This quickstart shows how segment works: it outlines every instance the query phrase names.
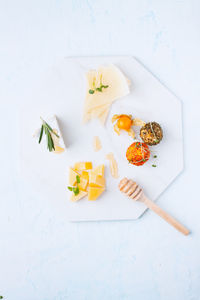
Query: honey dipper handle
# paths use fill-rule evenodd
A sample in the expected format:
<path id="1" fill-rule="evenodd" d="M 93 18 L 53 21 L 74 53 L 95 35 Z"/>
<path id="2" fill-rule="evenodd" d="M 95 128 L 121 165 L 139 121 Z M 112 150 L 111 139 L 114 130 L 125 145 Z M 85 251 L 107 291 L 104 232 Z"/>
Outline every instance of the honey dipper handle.
<path id="1" fill-rule="evenodd" d="M 189 230 L 180 223 L 175 219 L 167 213 L 152 201 L 145 196 L 143 195 L 141 200 L 148 208 L 152 210 L 158 215 L 179 231 L 185 235 L 188 235 L 190 233 Z"/>

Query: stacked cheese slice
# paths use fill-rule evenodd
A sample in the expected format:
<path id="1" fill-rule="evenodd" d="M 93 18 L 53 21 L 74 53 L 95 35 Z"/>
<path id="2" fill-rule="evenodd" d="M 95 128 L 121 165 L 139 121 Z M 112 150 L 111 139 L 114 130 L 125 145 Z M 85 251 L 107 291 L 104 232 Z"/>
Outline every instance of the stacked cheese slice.
<path id="1" fill-rule="evenodd" d="M 69 184 L 70 186 L 74 186 L 78 185 L 79 189 L 79 192 L 76 196 L 72 191 L 71 197 L 71 201 L 75 202 L 83 198 L 87 195 L 88 195 L 88 200 L 95 200 L 102 194 L 105 189 L 104 167 L 104 165 L 103 164 L 93 169 L 92 168 L 92 163 L 90 162 L 82 162 L 74 164 L 74 168 L 69 168 Z M 78 175 L 80 179 L 80 183 L 77 184 L 77 177 Z"/>
<path id="2" fill-rule="evenodd" d="M 87 83 L 85 103 L 84 110 L 83 119 L 84 123 L 85 123 L 94 118 L 98 118 L 103 125 L 107 118 L 109 111 L 110 107 L 114 101 L 129 94 L 130 90 L 129 89 L 129 81 L 120 70 L 114 65 L 110 65 L 108 66 L 102 66 L 96 71 L 91 69 L 86 75 L 87 79 Z M 92 94 L 89 93 L 89 90 L 93 90 L 101 85 L 101 80 L 103 85 L 108 86 L 107 88 L 103 88 L 102 91 L 96 91 Z"/>

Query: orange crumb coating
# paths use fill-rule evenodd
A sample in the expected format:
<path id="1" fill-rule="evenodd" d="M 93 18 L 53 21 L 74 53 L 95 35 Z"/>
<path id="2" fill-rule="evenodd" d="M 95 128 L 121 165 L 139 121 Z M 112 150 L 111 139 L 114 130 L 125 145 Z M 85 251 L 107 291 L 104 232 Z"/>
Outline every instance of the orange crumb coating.
<path id="1" fill-rule="evenodd" d="M 126 157 L 129 162 L 130 163 L 136 166 L 140 166 L 142 165 L 149 160 L 150 156 L 150 151 L 148 146 L 144 143 L 139 142 L 135 142 L 129 146 L 126 153 Z"/>

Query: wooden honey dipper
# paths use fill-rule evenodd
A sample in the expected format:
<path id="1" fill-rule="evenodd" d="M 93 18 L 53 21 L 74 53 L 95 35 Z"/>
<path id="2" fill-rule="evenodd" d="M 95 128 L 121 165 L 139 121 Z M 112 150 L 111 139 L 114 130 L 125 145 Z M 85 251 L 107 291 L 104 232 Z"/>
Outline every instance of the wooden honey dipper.
<path id="1" fill-rule="evenodd" d="M 137 183 L 132 180 L 126 179 L 128 178 L 123 178 L 120 182 L 118 186 L 120 191 L 133 200 L 143 202 L 148 208 L 152 210 L 171 225 L 173 226 L 179 231 L 185 235 L 189 235 L 189 230 L 180 223 L 175 219 L 163 210 L 157 205 L 152 201 L 146 197 L 142 190 L 137 184 Z"/>

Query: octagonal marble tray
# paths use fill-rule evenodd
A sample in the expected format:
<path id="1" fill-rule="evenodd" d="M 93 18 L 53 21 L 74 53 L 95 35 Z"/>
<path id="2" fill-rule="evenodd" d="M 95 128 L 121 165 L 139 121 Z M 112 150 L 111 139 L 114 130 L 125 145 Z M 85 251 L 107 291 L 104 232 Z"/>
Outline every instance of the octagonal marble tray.
<path id="1" fill-rule="evenodd" d="M 67 220 L 76 221 L 138 219 L 147 208 L 141 203 L 136 203 L 128 199 L 119 192 L 117 187 L 119 180 L 125 176 L 133 179 L 141 185 L 148 197 L 155 201 L 159 196 L 183 169 L 182 121 L 181 114 L 181 102 L 133 57 L 115 56 L 107 57 L 91 57 L 65 58 L 46 73 L 40 87 L 35 88 L 34 92 L 30 92 L 30 98 L 24 103 L 21 115 L 21 149 L 20 153 L 22 174 L 24 178 L 37 193 L 38 197 L 49 199 L 49 205 L 65 214 Z M 99 65 L 111 63 L 117 65 L 131 81 L 131 94 L 115 102 L 112 107 L 105 127 L 101 126 L 96 120 L 85 125 L 81 124 L 85 91 L 85 72 L 90 69 L 96 69 Z M 161 124 L 164 132 L 163 141 L 158 145 L 151 148 L 158 158 L 153 158 L 142 167 L 136 167 L 128 164 L 125 157 L 126 149 L 133 141 L 125 132 L 119 137 L 114 133 L 110 118 L 116 113 L 127 113 L 142 119 L 146 122 L 151 121 L 156 121 Z M 84 199 L 76 203 L 71 203 L 69 199 L 70 195 L 67 189 L 68 175 L 68 169 L 75 161 L 91 160 L 95 166 L 102 163 L 106 163 L 106 175 L 107 189 L 97 201 L 90 201 Z M 31 136 L 40 123 L 39 116 L 45 117 L 53 114 L 57 115 L 67 149 L 65 153 L 58 155 L 42 151 L 36 140 Z M 114 179 L 110 176 L 108 164 L 104 156 L 109 152 L 113 152 L 118 162 L 120 176 L 118 180 Z M 93 151 L 92 140 L 95 135 L 100 137 L 103 148 L 97 153 Z M 156 164 L 157 168 L 153 168 L 152 164 Z"/>

